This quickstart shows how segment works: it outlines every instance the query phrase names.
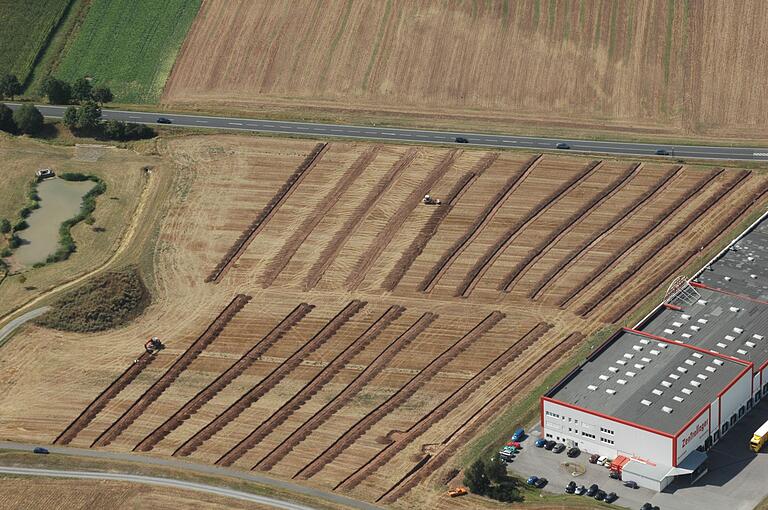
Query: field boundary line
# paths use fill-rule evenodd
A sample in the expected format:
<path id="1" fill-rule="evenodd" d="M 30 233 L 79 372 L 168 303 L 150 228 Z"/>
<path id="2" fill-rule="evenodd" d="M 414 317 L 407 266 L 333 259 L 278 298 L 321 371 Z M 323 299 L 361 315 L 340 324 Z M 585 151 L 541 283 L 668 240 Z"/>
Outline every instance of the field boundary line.
<path id="1" fill-rule="evenodd" d="M 510 292 L 532 267 L 536 265 L 555 245 L 572 231 L 578 225 L 616 194 L 632 179 L 637 175 L 642 167 L 642 163 L 635 163 L 625 170 L 618 178 L 611 182 L 569 216 L 554 230 L 545 237 L 506 275 L 499 286 L 499 291 Z"/>
<path id="2" fill-rule="evenodd" d="M 630 255 L 637 250 L 640 244 L 668 224 L 678 210 L 685 206 L 688 201 L 697 196 L 726 170 L 720 168 L 703 177 L 687 190 L 671 204 L 652 219 L 649 225 L 638 238 L 630 238 L 612 254 L 606 262 L 596 268 L 576 287 L 561 302 L 558 306 L 567 307 L 586 289 L 592 288 L 597 280 L 601 278 L 619 259 Z"/>
<path id="3" fill-rule="evenodd" d="M 261 284 L 263 288 L 269 287 L 289 263 L 301 246 L 342 196 L 375 159 L 381 149 L 381 145 L 373 145 L 359 156 L 352 164 L 348 170 L 338 181 L 332 190 L 326 194 L 318 205 L 294 232 L 291 236 L 283 245 L 279 253 L 270 261 L 263 274 Z"/>
<path id="4" fill-rule="evenodd" d="M 216 317 L 205 330 L 166 371 L 161 377 L 157 380 L 116 420 L 94 440 L 91 446 L 106 446 L 116 439 L 157 399 L 198 356 L 202 351 L 212 343 L 235 315 L 251 300 L 251 296 L 238 294 Z"/>
<path id="5" fill-rule="evenodd" d="M 497 310 L 489 314 L 469 331 L 434 358 L 430 362 L 386 400 L 359 420 L 319 455 L 295 474 L 292 478 L 309 479 L 335 459 L 373 426 L 408 399 L 421 387 L 429 381 L 446 365 L 458 356 L 503 319 L 505 315 Z"/>
<path id="6" fill-rule="evenodd" d="M 351 273 L 347 277 L 345 286 L 348 291 L 356 290 L 363 281 L 368 272 L 391 242 L 412 213 L 422 202 L 423 198 L 446 174 L 463 152 L 457 148 L 447 152 L 443 158 L 411 192 L 392 215 L 385 226 L 379 230 L 371 245 L 363 251 Z"/>
<path id="7" fill-rule="evenodd" d="M 297 410 L 310 399 L 338 374 L 351 359 L 358 354 L 375 339 L 395 320 L 406 311 L 404 307 L 394 305 L 390 307 L 350 344 L 336 355 L 331 361 L 284 404 L 261 423 L 247 436 L 217 460 L 216 465 L 229 466 L 248 452 L 257 444 L 283 423 Z"/>
<path id="8" fill-rule="evenodd" d="M 257 217 L 235 242 L 204 281 L 208 283 L 219 283 L 225 274 L 237 261 L 247 249 L 253 240 L 269 222 L 274 215 L 288 199 L 322 157 L 328 149 L 329 143 L 318 143 L 286 181 L 278 191 L 264 207 Z"/>
<path id="9" fill-rule="evenodd" d="M 174 451 L 173 456 L 189 456 L 201 445 L 212 437 L 260 398 L 274 387 L 300 364 L 303 358 L 316 350 L 336 334 L 336 332 L 356 314 L 368 304 L 358 300 L 352 300 L 323 326 L 320 330 L 302 345 L 265 377 L 186 441 Z"/>
<path id="10" fill-rule="evenodd" d="M 582 244 L 573 249 L 564 259 L 541 278 L 527 296 L 535 301 L 544 292 L 598 243 L 620 228 L 628 221 L 649 201 L 665 190 L 672 181 L 682 170 L 683 166 L 676 166 L 665 173 L 649 188 L 613 217 L 612 221 L 601 230 L 584 240 Z"/>
<path id="11" fill-rule="evenodd" d="M 439 259 L 417 287 L 420 292 L 431 292 L 442 277 L 456 260 L 464 251 L 482 232 L 504 205 L 512 194 L 517 190 L 543 159 L 543 154 L 536 154 L 524 163 L 518 172 L 507 180 L 503 188 L 489 201 L 484 209 L 476 218 L 472 225 L 466 229 L 464 234 L 458 239 L 453 244 Z"/>
<path id="12" fill-rule="evenodd" d="M 446 218 L 456 205 L 475 182 L 498 158 L 499 153 L 495 152 L 488 154 L 478 161 L 473 169 L 463 175 L 449 192 L 442 204 L 435 209 L 425 224 L 390 272 L 382 285 L 383 290 L 391 291 L 395 288 L 437 232 L 442 222 Z"/>
<path id="13" fill-rule="evenodd" d="M 457 402 L 464 402 L 485 383 L 534 344 L 538 339 L 554 326 L 540 322 L 519 337 L 517 341 L 491 361 L 470 379 L 465 382 L 404 432 L 354 472 L 335 486 L 333 490 L 351 490 L 370 476 L 388 462 L 407 445 L 411 443 L 457 407 Z"/>
<path id="14" fill-rule="evenodd" d="M 379 374 L 398 353 L 407 346 L 434 322 L 438 316 L 430 312 L 426 312 L 400 335 L 386 346 L 368 366 L 349 383 L 343 390 L 292 433 L 278 446 L 254 465 L 252 469 L 269 470 L 293 450 L 301 442 L 356 396 L 375 376 Z"/>
<path id="15" fill-rule="evenodd" d="M 132 451 L 150 451 L 158 443 L 187 420 L 215 396 L 252 365 L 260 356 L 300 322 L 315 307 L 306 303 L 300 303 L 269 332 L 265 335 L 234 363 L 207 386 L 201 390 L 163 423 L 144 438 Z"/>
<path id="16" fill-rule="evenodd" d="M 317 285 L 349 240 L 352 237 L 381 197 L 392 187 L 399 176 L 413 161 L 419 154 L 418 149 L 412 148 L 406 151 L 392 166 L 388 172 L 380 179 L 366 195 L 362 201 L 355 209 L 344 224 L 336 233 L 328 244 L 322 251 L 316 262 L 311 267 L 304 281 L 304 290 L 311 290 Z"/>
<path id="17" fill-rule="evenodd" d="M 428 476 L 438 467 L 444 465 L 447 460 L 464 441 L 473 435 L 481 425 L 491 420 L 501 407 L 508 404 L 516 396 L 511 392 L 521 385 L 526 385 L 552 366 L 550 359 L 561 359 L 584 339 L 584 335 L 578 332 L 574 332 L 567 336 L 563 341 L 556 344 L 545 353 L 533 364 L 518 375 L 500 390 L 476 413 L 470 417 L 441 442 L 442 448 L 434 455 L 428 454 L 418 462 L 416 468 L 412 469 L 392 487 L 383 494 L 377 498 L 376 502 L 383 501 L 387 503 L 391 503 L 400 498 Z M 547 366 L 538 366 L 546 362 Z"/>
<path id="18" fill-rule="evenodd" d="M 594 160 L 570 179 L 564 182 L 552 193 L 545 199 L 539 202 L 521 218 L 516 221 L 475 263 L 457 288 L 455 296 L 468 297 L 485 274 L 493 265 L 496 261 L 527 227 L 595 173 L 602 167 L 604 161 Z"/>

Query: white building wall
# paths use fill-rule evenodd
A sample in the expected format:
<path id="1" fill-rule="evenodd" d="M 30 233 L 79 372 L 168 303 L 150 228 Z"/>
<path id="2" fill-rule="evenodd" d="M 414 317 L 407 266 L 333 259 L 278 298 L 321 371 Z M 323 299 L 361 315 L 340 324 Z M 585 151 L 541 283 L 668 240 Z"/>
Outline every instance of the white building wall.
<path id="1" fill-rule="evenodd" d="M 699 446 L 704 444 L 709 434 L 710 427 L 708 410 L 704 410 L 704 412 L 685 429 L 681 432 L 677 438 L 677 455 L 676 464 L 683 460 L 690 453 L 698 448 Z"/>
<path id="2" fill-rule="evenodd" d="M 719 417 L 719 398 L 711 403 L 711 421 L 710 425 L 711 429 L 711 434 L 713 434 L 720 429 Z"/>
<path id="3" fill-rule="evenodd" d="M 612 457 L 621 455 L 648 460 L 654 463 L 668 466 L 672 465 L 673 438 L 640 429 L 634 426 L 628 425 L 545 400 L 543 405 L 544 413 L 544 428 L 545 438 L 563 442 L 570 440 L 577 444 L 584 451 Z"/>
<path id="4" fill-rule="evenodd" d="M 748 371 L 740 377 L 739 380 L 720 397 L 720 413 L 721 421 L 720 425 L 721 429 L 726 422 L 730 422 L 731 416 L 736 415 L 738 420 L 739 409 L 744 406 L 746 412 L 746 402 L 751 397 L 752 391 L 752 376 L 751 371 Z M 733 426 L 729 423 L 729 430 Z"/>

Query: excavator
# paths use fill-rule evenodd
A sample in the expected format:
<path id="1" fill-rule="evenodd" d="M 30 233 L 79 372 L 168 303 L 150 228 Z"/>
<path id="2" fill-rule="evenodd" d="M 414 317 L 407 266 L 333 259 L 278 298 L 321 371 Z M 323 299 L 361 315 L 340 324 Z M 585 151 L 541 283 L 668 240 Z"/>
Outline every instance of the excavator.
<path id="1" fill-rule="evenodd" d="M 450 497 L 457 497 L 462 496 L 468 494 L 468 491 L 466 487 L 460 487 L 462 486 L 458 487 L 455 487 L 448 491 L 447 495 Z"/>
<path id="2" fill-rule="evenodd" d="M 165 348 L 165 345 L 160 341 L 158 337 L 153 337 L 147 341 L 144 346 L 146 352 L 150 354 L 154 354 L 161 350 Z"/>
<path id="3" fill-rule="evenodd" d="M 441 203 L 440 199 L 436 199 L 428 194 L 426 195 L 425 195 L 422 201 L 424 205 L 441 205 Z"/>

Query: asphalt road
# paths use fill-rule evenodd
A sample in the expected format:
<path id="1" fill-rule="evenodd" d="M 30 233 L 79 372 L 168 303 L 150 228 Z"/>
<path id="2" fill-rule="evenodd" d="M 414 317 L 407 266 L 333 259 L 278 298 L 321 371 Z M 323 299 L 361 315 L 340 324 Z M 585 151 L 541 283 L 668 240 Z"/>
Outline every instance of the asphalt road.
<path id="1" fill-rule="evenodd" d="M 355 126 L 319 123 L 296 122 L 164 113 L 153 113 L 103 109 L 103 118 L 139 123 L 154 124 L 161 117 L 168 119 L 176 126 L 203 128 L 226 129 L 284 134 L 299 134 L 304 136 L 398 141 L 425 144 L 456 144 L 456 137 L 463 137 L 472 145 L 499 148 L 516 148 L 536 150 L 555 150 L 558 143 L 567 143 L 570 149 L 560 149 L 564 152 L 578 152 L 605 153 L 617 155 L 646 156 L 654 155 L 658 148 L 668 151 L 670 159 L 686 158 L 724 160 L 759 160 L 768 161 L 768 147 L 761 148 L 728 147 L 722 146 L 660 145 L 637 143 L 511 136 L 453 131 L 436 131 L 416 129 L 383 128 L 372 126 Z M 62 118 L 66 106 L 36 105 L 45 117 Z M 14 109 L 17 104 L 8 104 Z"/>
<path id="2" fill-rule="evenodd" d="M 305 486 L 259 474 L 255 472 L 251 472 L 219 467 L 214 465 L 199 464 L 174 458 L 162 458 L 139 454 L 123 453 L 99 449 L 90 449 L 49 445 L 38 445 L 4 441 L 0 441 L 0 450 L 10 450 L 31 452 L 36 446 L 42 446 L 46 448 L 53 454 L 57 454 L 117 461 L 131 462 L 147 466 L 156 466 L 183 470 L 190 473 L 226 477 L 251 482 L 302 495 L 306 497 L 361 510 L 381 510 L 380 507 L 335 493 L 327 492 L 309 486 Z M 174 487 L 191 488 L 184 485 L 190 482 L 161 478 L 157 478 L 165 483 L 171 483 Z M 287 508 L 306 509 L 307 507 L 294 503 L 292 507 L 282 506 L 278 508 Z M 216 487 L 203 485 L 218 490 L 229 490 Z M 279 500 L 274 500 L 283 504 L 289 503 Z M 222 493 L 216 493 L 220 495 L 227 495 Z M 251 496 L 247 493 L 239 493 Z"/>
<path id="3" fill-rule="evenodd" d="M 25 476 L 37 476 L 44 477 L 123 481 L 144 484 L 182 489 L 194 491 L 243 500 L 286 510 L 312 510 L 312 507 L 297 504 L 277 499 L 209 485 L 163 478 L 119 473 L 86 471 L 6 467 L 0 466 L 0 474 L 13 474 Z"/>
<path id="4" fill-rule="evenodd" d="M 30 320 L 31 320 L 47 312 L 51 308 L 48 306 L 35 309 L 21 316 L 14 319 L 0 329 L 0 345 L 2 345 L 4 341 L 14 330 Z"/>

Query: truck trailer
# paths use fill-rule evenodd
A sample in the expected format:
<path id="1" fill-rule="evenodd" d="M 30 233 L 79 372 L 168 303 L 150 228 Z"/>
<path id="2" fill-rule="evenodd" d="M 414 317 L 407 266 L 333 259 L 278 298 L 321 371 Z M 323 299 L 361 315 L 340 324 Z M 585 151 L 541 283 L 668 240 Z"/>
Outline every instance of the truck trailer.
<path id="1" fill-rule="evenodd" d="M 756 453 L 759 453 L 762 448 L 765 444 L 768 439 L 768 420 L 754 433 L 752 438 L 750 442 L 750 449 Z"/>

